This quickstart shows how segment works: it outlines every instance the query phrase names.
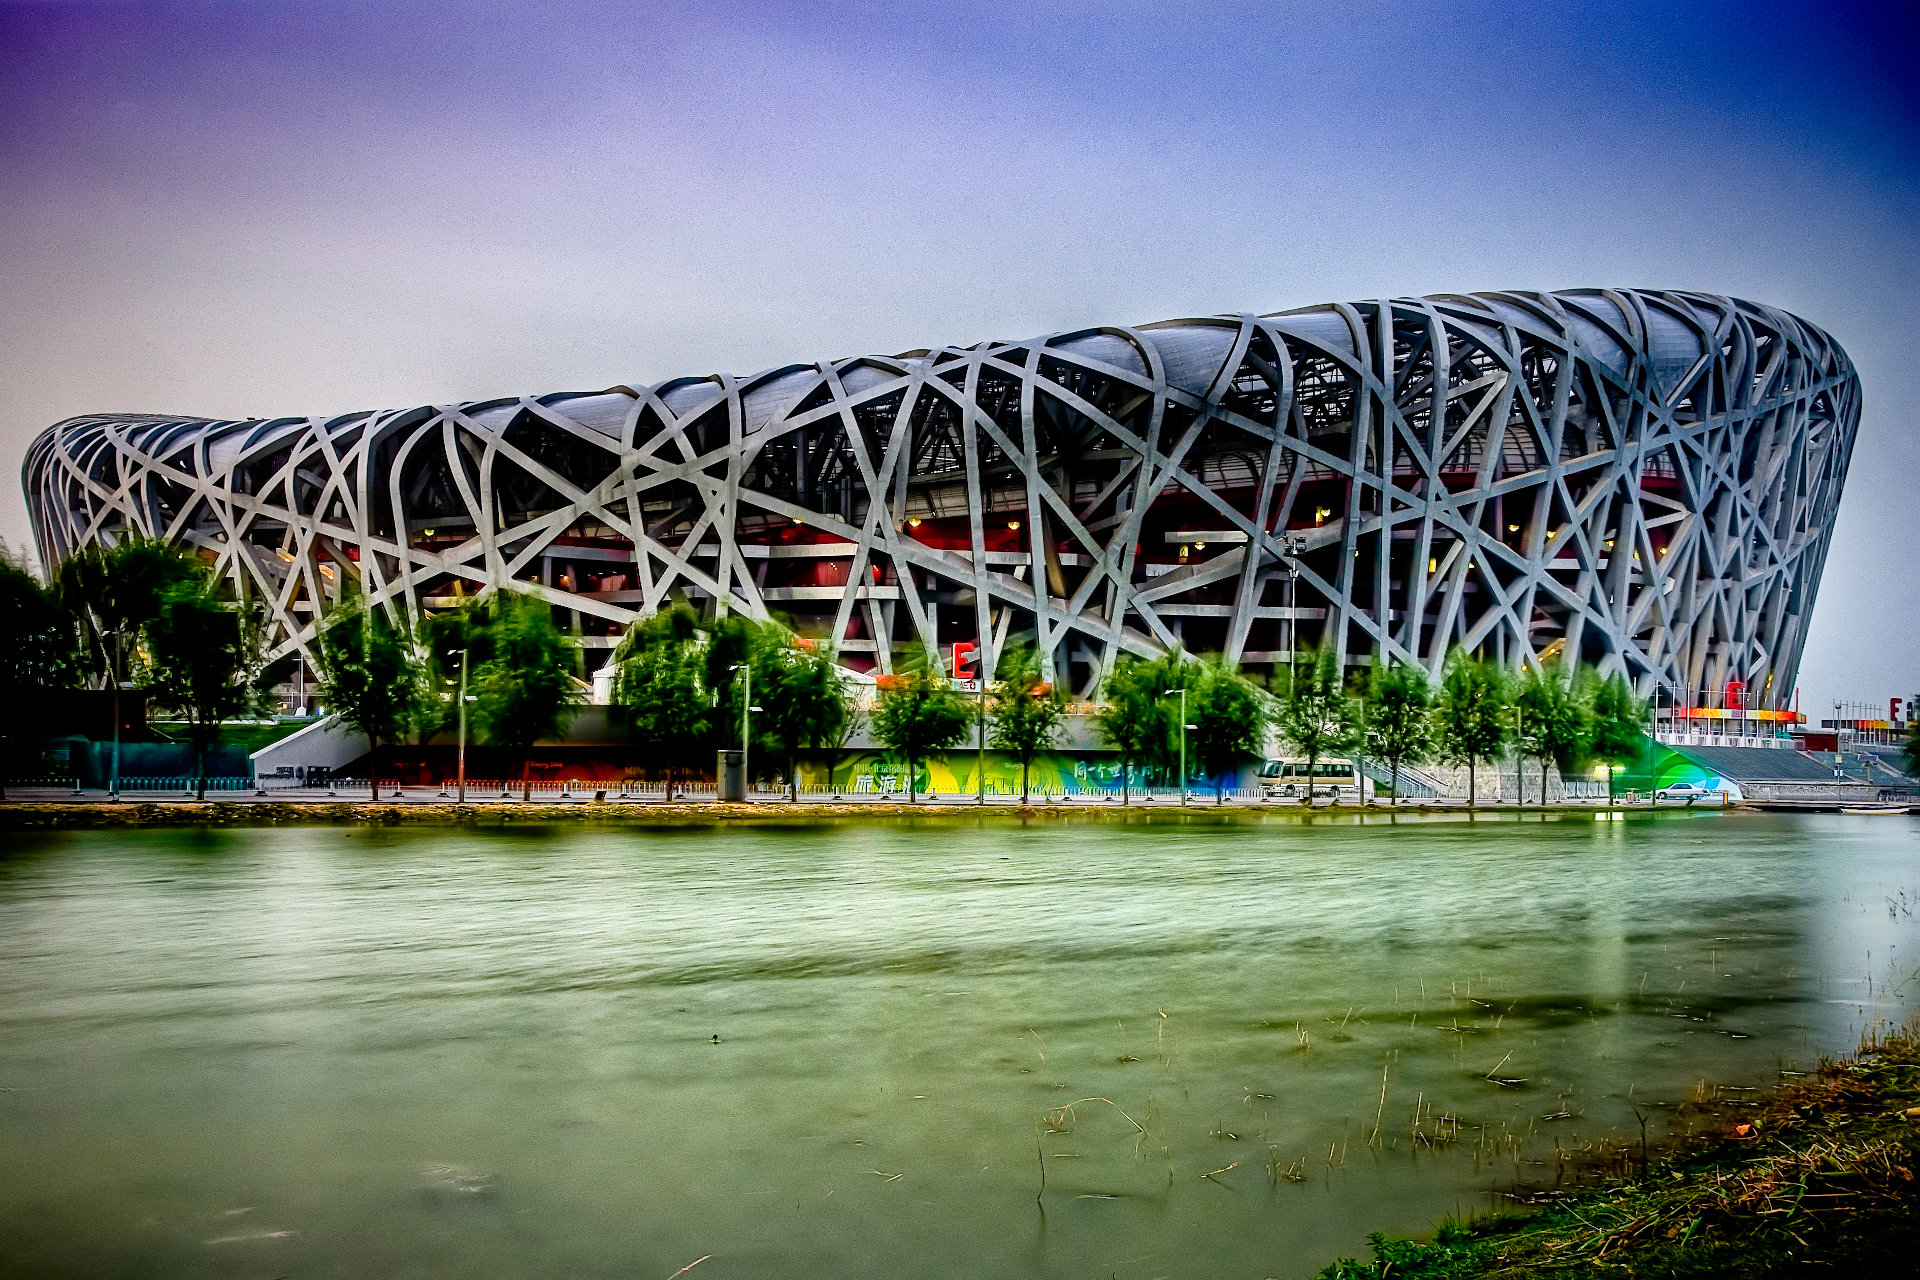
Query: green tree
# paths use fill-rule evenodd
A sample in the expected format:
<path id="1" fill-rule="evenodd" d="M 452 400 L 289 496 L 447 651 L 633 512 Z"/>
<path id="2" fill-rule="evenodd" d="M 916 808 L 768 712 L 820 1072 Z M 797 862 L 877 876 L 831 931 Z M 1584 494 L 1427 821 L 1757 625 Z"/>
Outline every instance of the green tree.
<path id="1" fill-rule="evenodd" d="M 874 738 L 904 762 L 908 775 L 909 803 L 916 803 L 917 765 L 928 753 L 948 748 L 963 740 L 974 718 L 966 700 L 953 689 L 933 653 L 920 645 L 894 675 L 883 681 L 872 717 Z"/>
<path id="2" fill-rule="evenodd" d="M 1062 726 L 1066 702 L 1064 693 L 1042 679 L 1040 656 L 1032 646 L 1018 646 L 1003 651 L 996 668 L 996 679 L 989 688 L 988 708 L 991 719 L 989 741 L 995 749 L 1009 753 L 1019 760 L 1022 770 L 1022 805 L 1030 803 L 1030 765 L 1034 756 L 1053 747 Z"/>
<path id="3" fill-rule="evenodd" d="M 1322 757 L 1336 755 L 1348 749 L 1355 742 L 1357 718 L 1355 705 L 1344 688 L 1342 659 L 1332 645 L 1322 645 L 1283 680 L 1276 719 L 1277 729 L 1297 754 L 1307 757 L 1308 766 L 1308 806 L 1314 803 L 1315 768 Z"/>
<path id="4" fill-rule="evenodd" d="M 1469 777 L 1468 809 L 1477 807 L 1477 762 L 1498 757 L 1507 740 L 1510 717 L 1506 684 L 1502 671 L 1457 649 L 1447 658 L 1433 711 L 1435 748 L 1444 763 L 1467 766 Z"/>
<path id="5" fill-rule="evenodd" d="M 573 676 L 575 649 L 553 620 L 551 607 L 539 598 L 502 592 L 493 597 L 488 629 L 491 652 L 474 676 L 475 717 L 489 742 L 521 755 L 524 801 L 531 798 L 531 750 L 538 740 L 559 735 L 580 697 L 580 684 Z"/>
<path id="6" fill-rule="evenodd" d="M 790 801 L 797 800 L 798 754 L 801 749 L 829 749 L 846 725 L 851 709 L 836 661 L 823 643 L 801 641 L 789 634 L 771 633 L 759 648 L 754 668 L 756 700 L 761 709 L 754 723 L 786 762 Z"/>
<path id="7" fill-rule="evenodd" d="M 699 760 L 711 743 L 715 701 L 707 683 L 708 654 L 697 616 L 685 604 L 676 604 L 632 625 L 612 659 L 619 665 L 613 692 L 613 702 L 624 708 L 630 736 L 646 761 L 663 772 L 668 800 L 673 798 L 675 785 L 690 761 Z"/>
<path id="8" fill-rule="evenodd" d="M 1604 679 L 1590 677 L 1590 691 L 1587 699 L 1591 714 L 1588 755 L 1608 766 L 1608 804 L 1614 805 L 1614 766 L 1624 765 L 1640 758 L 1648 725 L 1648 703 L 1636 696 L 1623 674 L 1617 673 Z"/>
<path id="9" fill-rule="evenodd" d="M 1119 757 L 1122 776 L 1123 804 L 1130 803 L 1130 777 L 1134 767 L 1158 763 L 1168 755 L 1168 742 L 1173 729 L 1173 718 L 1160 696 L 1170 671 L 1164 659 L 1147 660 L 1130 653 L 1120 653 L 1103 684 L 1101 704 L 1094 714 L 1094 728 L 1101 741 Z"/>
<path id="10" fill-rule="evenodd" d="M 219 598 L 214 583 L 204 578 L 175 584 L 162 599 L 158 613 L 144 626 L 145 658 L 139 682 L 155 702 L 184 716 L 195 755 L 196 796 L 205 799 L 208 754 L 225 720 L 258 710 L 262 697 L 256 682 L 265 664 L 262 631 L 256 615 L 239 604 Z"/>
<path id="11" fill-rule="evenodd" d="M 1391 773 L 1392 803 L 1397 806 L 1400 793 L 1399 783 L 1402 766 L 1424 762 L 1432 748 L 1432 683 L 1426 669 L 1416 664 L 1396 663 L 1382 654 L 1377 657 L 1368 678 L 1365 735 L 1368 754 L 1387 763 Z"/>
<path id="12" fill-rule="evenodd" d="M 1515 747 L 1519 757 L 1530 757 L 1538 762 L 1541 782 L 1540 805 L 1547 805 L 1548 764 L 1558 765 L 1564 778 L 1585 751 L 1591 731 L 1591 713 L 1580 690 L 1555 664 L 1531 668 L 1521 675 L 1513 694 L 1518 723 Z"/>
<path id="13" fill-rule="evenodd" d="M 1913 708 L 1908 709 L 1909 723 L 1907 733 L 1901 748 L 1905 763 L 1905 771 L 1911 776 L 1920 776 L 1920 713 Z"/>
<path id="14" fill-rule="evenodd" d="M 370 784 L 378 799 L 382 747 L 395 745 L 439 718 L 429 677 L 429 659 L 404 619 L 397 622 L 387 609 L 358 602 L 336 611 L 316 642 L 314 656 L 321 695 L 329 710 L 368 738 Z"/>
<path id="15" fill-rule="evenodd" d="M 4 782 L 10 770 L 25 761 L 37 736 L 47 728 L 52 694 L 71 687 L 80 671 L 78 637 L 72 617 L 61 607 L 57 596 L 0 545 L 0 706 L 6 709 L 0 716 L 0 801 L 4 801 Z"/>
<path id="16" fill-rule="evenodd" d="M 1259 689 L 1219 658 L 1201 662 L 1193 668 L 1188 705 L 1190 721 L 1189 746 L 1205 772 L 1215 778 L 1216 804 L 1223 804 L 1225 780 L 1244 758 L 1262 753 L 1271 715 Z"/>
<path id="17" fill-rule="evenodd" d="M 200 567 L 192 556 L 165 541 L 130 533 L 109 546 L 89 544 L 56 567 L 53 585 L 62 606 L 74 619 L 81 636 L 84 664 L 98 683 L 112 691 L 113 742 L 109 788 L 117 796 L 120 758 L 121 690 L 131 679 L 138 643 L 146 624 L 158 616 L 168 591 L 194 580 Z"/>

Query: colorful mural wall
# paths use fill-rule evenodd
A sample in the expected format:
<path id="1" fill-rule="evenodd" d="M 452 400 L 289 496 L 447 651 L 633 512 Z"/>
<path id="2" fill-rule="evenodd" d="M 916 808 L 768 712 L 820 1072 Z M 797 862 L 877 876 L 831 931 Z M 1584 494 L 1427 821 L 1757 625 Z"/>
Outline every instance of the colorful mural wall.
<path id="1" fill-rule="evenodd" d="M 1109 758 L 1089 758 L 1065 752 L 1048 752 L 1032 760 L 1029 787 L 1034 794 L 1104 794 L 1121 790 L 1120 765 Z M 886 752 L 852 752 L 835 764 L 830 783 L 825 764 L 817 760 L 800 761 L 800 782 L 806 786 L 832 786 L 858 794 L 905 791 L 907 782 L 905 764 Z M 940 794 L 978 794 L 981 762 L 976 752 L 960 751 L 922 761 L 916 773 L 916 791 Z M 1016 758 L 991 750 L 985 754 L 986 792 L 999 795 L 1020 794 L 1021 770 Z M 1133 789 L 1174 786 L 1173 780 L 1161 778 L 1151 771 L 1135 767 L 1128 782 Z M 1216 780 L 1196 773 L 1191 787 L 1197 792 L 1213 791 Z M 1244 775 L 1237 774 L 1224 780 L 1228 788 L 1248 785 Z"/>
<path id="2" fill-rule="evenodd" d="M 1740 795 L 1739 784 L 1676 750 L 1649 738 L 1643 738 L 1640 757 L 1616 775 L 1615 788 L 1619 794 L 1635 791 L 1644 793 L 1683 783 L 1692 783 L 1709 790 L 1730 791 L 1736 797 Z"/>

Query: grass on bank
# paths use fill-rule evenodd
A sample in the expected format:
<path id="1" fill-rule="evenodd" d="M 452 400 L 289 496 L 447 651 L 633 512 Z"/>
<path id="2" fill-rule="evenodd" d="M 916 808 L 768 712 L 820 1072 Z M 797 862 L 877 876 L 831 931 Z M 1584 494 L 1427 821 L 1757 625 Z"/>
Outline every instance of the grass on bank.
<path id="1" fill-rule="evenodd" d="M 1603 1274 L 1643 1277 L 1899 1276 L 1920 1274 L 1920 1185 L 1920 1021 L 1865 1042 L 1854 1057 L 1827 1063 L 1785 1087 L 1759 1110 L 1690 1149 L 1629 1177 L 1573 1194 L 1540 1194 L 1531 1212 L 1446 1224 L 1425 1242 L 1370 1236 L 1373 1260 L 1341 1259 L 1321 1271 L 1321 1280 L 1509 1280 Z"/>

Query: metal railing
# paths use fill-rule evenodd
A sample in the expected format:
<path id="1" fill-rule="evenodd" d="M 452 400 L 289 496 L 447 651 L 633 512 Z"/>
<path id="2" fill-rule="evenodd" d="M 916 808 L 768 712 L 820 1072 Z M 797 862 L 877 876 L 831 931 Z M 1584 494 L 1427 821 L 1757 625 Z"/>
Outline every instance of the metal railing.
<path id="1" fill-rule="evenodd" d="M 122 776 L 118 782 L 119 792 L 161 792 L 176 791 L 195 795 L 201 783 L 193 776 L 153 777 L 134 777 Z M 254 789 L 254 780 L 248 777 L 220 776 L 207 778 L 204 783 L 206 791 L 249 791 Z"/>

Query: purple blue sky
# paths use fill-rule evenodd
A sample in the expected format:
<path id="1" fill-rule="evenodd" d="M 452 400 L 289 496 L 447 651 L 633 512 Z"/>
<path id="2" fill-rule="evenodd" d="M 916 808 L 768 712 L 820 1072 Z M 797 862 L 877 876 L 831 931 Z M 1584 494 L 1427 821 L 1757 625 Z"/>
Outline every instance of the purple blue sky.
<path id="1" fill-rule="evenodd" d="M 1703 289 L 1779 304 L 1827 328 L 1851 351 L 1864 378 L 1866 413 L 1801 681 L 1805 704 L 1920 691 L 1919 443 L 1910 406 L 1920 404 L 1920 22 L 1899 3 L 1363 4 L 574 5 L 0 3 L 0 459 L 16 460 L 40 428 L 80 411 L 155 410 L 226 417 L 343 411 L 630 382 L 1064 328 L 1422 292 L 1608 284 Z M 0 484 L 0 540 L 28 546 L 24 499 Z"/>

